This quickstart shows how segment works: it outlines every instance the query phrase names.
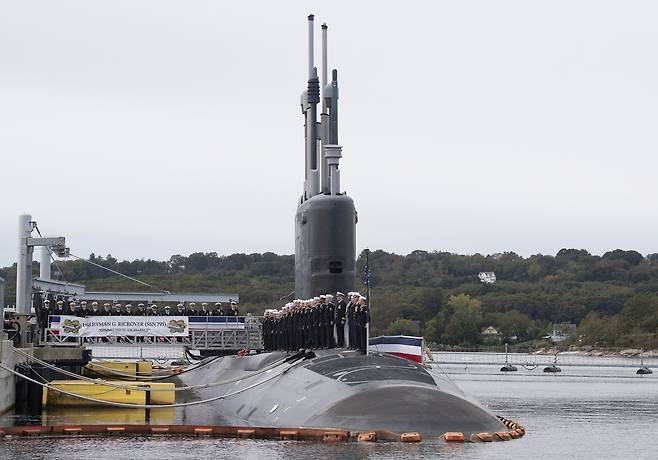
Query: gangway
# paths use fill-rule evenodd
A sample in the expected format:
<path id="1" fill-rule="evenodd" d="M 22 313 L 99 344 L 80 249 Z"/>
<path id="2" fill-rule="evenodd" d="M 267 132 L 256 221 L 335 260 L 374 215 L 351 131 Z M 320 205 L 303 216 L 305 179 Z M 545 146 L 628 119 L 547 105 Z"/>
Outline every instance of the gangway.
<path id="1" fill-rule="evenodd" d="M 188 317 L 189 335 L 184 337 L 126 336 L 88 337 L 66 337 L 59 334 L 58 317 L 49 316 L 49 326 L 46 330 L 45 346 L 97 346 L 110 347 L 114 346 L 127 347 L 159 347 L 186 348 L 212 353 L 226 353 L 237 352 L 241 350 L 252 350 L 259 351 L 263 350 L 262 329 L 262 316 L 206 316 Z M 53 323 L 52 318 L 58 318 Z"/>

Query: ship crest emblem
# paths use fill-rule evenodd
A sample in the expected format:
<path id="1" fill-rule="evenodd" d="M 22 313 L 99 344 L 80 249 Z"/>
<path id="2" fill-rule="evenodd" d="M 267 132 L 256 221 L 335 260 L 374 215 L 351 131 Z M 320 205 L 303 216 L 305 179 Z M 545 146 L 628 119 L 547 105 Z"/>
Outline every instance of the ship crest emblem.
<path id="1" fill-rule="evenodd" d="M 167 325 L 171 333 L 183 333 L 186 331 L 187 325 L 185 321 L 183 320 L 170 320 Z"/>
<path id="2" fill-rule="evenodd" d="M 69 319 L 65 319 L 62 325 L 62 329 L 64 333 L 71 334 L 77 334 L 80 332 L 81 326 L 80 321 L 76 319 L 74 320 Z"/>

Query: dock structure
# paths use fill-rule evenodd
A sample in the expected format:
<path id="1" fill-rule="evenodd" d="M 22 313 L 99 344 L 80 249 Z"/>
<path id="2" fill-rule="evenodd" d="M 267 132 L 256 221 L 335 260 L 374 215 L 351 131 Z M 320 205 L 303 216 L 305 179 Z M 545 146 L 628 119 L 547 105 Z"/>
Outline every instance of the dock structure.
<path id="1" fill-rule="evenodd" d="M 586 356 L 567 352 L 557 354 L 557 360 L 555 354 L 507 353 L 499 351 L 446 351 L 432 350 L 433 361 L 441 365 L 480 366 L 500 366 L 508 362 L 514 365 L 529 369 L 555 364 L 555 362 L 564 367 L 586 367 L 637 368 L 642 358 L 645 364 L 651 367 L 658 368 L 658 357 L 645 357 L 635 356 L 629 357 L 618 355 L 594 356 Z"/>
<path id="2" fill-rule="evenodd" d="M 113 335 L 101 337 L 71 337 L 60 334 L 59 317 L 52 317 L 46 330 L 46 345 L 50 347 L 73 347 L 80 346 L 92 350 L 92 357 L 163 359 L 184 358 L 185 349 L 197 350 L 205 354 L 218 354 L 233 353 L 243 350 L 263 351 L 262 318 L 257 316 L 232 317 L 228 316 L 193 316 L 188 318 L 189 332 L 186 336 L 169 336 Z M 114 317 L 130 320 L 130 317 Z M 130 346 L 136 349 L 129 351 Z M 120 357 L 121 353 L 128 354 Z"/>

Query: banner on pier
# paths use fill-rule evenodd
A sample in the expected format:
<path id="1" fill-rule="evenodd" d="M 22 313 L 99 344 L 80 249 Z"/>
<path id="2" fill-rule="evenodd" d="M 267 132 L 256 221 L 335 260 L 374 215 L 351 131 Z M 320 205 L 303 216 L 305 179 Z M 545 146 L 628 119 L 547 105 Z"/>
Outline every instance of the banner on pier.
<path id="1" fill-rule="evenodd" d="M 57 335 L 68 337 L 120 337 L 124 336 L 135 337 L 188 337 L 189 329 L 188 318 L 183 316 L 95 316 L 86 318 L 66 315 L 50 316 L 50 329 L 59 331 Z"/>

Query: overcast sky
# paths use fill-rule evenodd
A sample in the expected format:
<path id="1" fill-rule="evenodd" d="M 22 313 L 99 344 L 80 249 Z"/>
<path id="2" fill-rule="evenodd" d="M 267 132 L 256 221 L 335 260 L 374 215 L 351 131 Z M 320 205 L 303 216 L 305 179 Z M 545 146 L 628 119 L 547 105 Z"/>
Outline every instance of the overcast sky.
<path id="1" fill-rule="evenodd" d="M 340 139 L 343 149 L 342 183 L 359 211 L 358 246 L 405 253 L 418 249 L 473 253 L 515 252 L 553 254 L 562 247 L 584 248 L 599 254 L 614 248 L 635 249 L 645 254 L 658 251 L 658 58 L 658 3 L 654 1 L 483 1 L 371 2 L 68 1 L 0 0 L 0 266 L 15 262 L 17 215 L 30 212 L 44 234 L 65 236 L 73 254 L 111 254 L 119 259 L 157 258 L 200 251 L 293 253 L 294 212 L 303 181 L 303 129 L 298 97 L 306 84 L 306 15 L 315 12 L 319 44 L 319 24 L 329 24 L 329 62 L 340 70 Z"/>

